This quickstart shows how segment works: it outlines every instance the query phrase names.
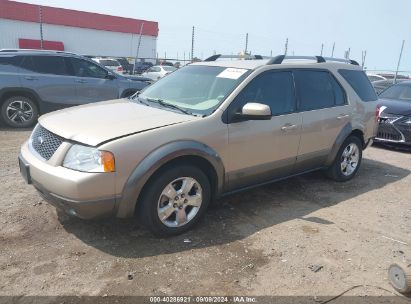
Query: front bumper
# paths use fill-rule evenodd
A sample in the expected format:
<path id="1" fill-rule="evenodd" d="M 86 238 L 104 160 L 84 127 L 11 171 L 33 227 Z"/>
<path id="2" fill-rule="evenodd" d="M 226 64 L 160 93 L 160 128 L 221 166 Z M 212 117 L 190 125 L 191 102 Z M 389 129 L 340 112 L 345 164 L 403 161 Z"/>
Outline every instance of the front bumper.
<path id="1" fill-rule="evenodd" d="M 411 127 L 400 123 L 396 121 L 392 122 L 382 120 L 379 122 L 377 135 L 374 141 L 379 142 L 395 144 L 406 145 L 411 145 Z"/>
<path id="2" fill-rule="evenodd" d="M 90 173 L 80 172 L 69 169 L 51 163 L 53 160 L 47 161 L 40 159 L 31 152 L 27 142 L 22 146 L 19 158 L 20 170 L 23 177 L 28 183 L 33 185 L 43 198 L 47 202 L 70 215 L 85 219 L 90 219 L 106 217 L 115 214 L 115 209 L 117 197 L 115 195 L 115 173 Z"/>

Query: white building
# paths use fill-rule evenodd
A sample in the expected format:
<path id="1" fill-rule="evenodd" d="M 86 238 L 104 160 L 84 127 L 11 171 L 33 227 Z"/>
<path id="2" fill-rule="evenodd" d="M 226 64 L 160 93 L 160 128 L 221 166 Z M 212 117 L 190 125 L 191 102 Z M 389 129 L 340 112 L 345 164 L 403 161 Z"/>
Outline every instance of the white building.
<path id="1" fill-rule="evenodd" d="M 30 4 L 4 0 L 0 0 L 0 48 L 20 48 L 41 49 L 41 31 L 43 36 L 43 49 L 62 50 L 84 55 L 127 57 L 136 57 L 137 49 L 141 30 L 142 35 L 138 58 L 155 58 L 158 33 L 158 22 L 133 19 L 99 14 Z"/>

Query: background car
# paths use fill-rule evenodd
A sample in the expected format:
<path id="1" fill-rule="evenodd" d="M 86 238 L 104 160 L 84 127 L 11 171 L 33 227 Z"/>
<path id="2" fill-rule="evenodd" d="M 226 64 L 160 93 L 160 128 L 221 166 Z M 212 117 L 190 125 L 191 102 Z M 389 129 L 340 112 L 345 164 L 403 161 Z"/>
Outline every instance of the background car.
<path id="1" fill-rule="evenodd" d="M 71 106 L 131 96 L 151 83 L 147 79 L 139 78 L 127 78 L 108 69 L 85 57 L 69 53 L 54 51 L 41 51 L 13 50 L 8 52 L 0 51 L 0 112 L 2 120 L 11 127 L 28 127 L 33 125 L 40 114 Z"/>
<path id="2" fill-rule="evenodd" d="M 372 82 L 372 84 L 375 90 L 378 95 L 380 94 L 389 87 L 393 85 L 394 83 L 394 79 L 387 79 L 385 80 L 380 80 Z M 404 79 L 397 79 L 396 83 L 398 83 L 404 81 Z"/>
<path id="3" fill-rule="evenodd" d="M 92 58 L 94 61 L 102 65 L 112 71 L 121 74 L 123 74 L 124 70 L 122 66 L 118 60 L 117 59 L 107 58 Z"/>
<path id="4" fill-rule="evenodd" d="M 376 74 L 368 74 L 367 72 L 367 76 L 371 83 L 372 82 L 377 81 L 385 80 L 388 79 L 380 75 Z"/>
<path id="5" fill-rule="evenodd" d="M 129 62 L 126 58 L 122 57 L 123 58 L 117 58 L 115 59 L 119 62 L 123 69 L 123 73 L 126 74 L 132 74 L 133 72 L 133 65 L 129 63 Z"/>
<path id="6" fill-rule="evenodd" d="M 379 142 L 401 144 L 411 146 L 411 81 L 403 81 L 390 87 L 380 94 L 380 100 L 381 110 L 379 121 L 378 132 L 375 141 Z"/>
<path id="7" fill-rule="evenodd" d="M 165 76 L 170 73 L 175 72 L 173 71 L 178 70 L 175 67 L 171 66 L 154 66 L 150 68 L 145 72 L 141 74 L 143 75 L 141 76 L 149 78 L 153 80 L 157 80 Z"/>
<path id="8" fill-rule="evenodd" d="M 141 74 L 143 73 L 153 66 L 154 65 L 150 62 L 137 62 L 136 65 L 134 72 L 134 74 Z M 132 69 L 134 69 L 134 65 L 132 65 Z"/>

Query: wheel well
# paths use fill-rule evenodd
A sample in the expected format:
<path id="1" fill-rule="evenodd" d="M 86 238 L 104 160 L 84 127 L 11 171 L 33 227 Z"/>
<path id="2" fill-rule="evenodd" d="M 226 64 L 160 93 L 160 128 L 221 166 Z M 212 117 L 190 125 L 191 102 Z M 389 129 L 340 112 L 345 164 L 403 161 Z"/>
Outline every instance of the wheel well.
<path id="1" fill-rule="evenodd" d="M 358 137 L 361 141 L 363 148 L 364 148 L 366 144 L 365 145 L 364 135 L 362 131 L 357 129 L 356 129 L 352 131 L 350 135 L 352 135 Z"/>
<path id="2" fill-rule="evenodd" d="M 130 96 L 137 92 L 139 90 L 132 89 L 128 89 L 122 92 L 124 93 L 121 94 L 121 98 L 129 97 Z"/>
<path id="3" fill-rule="evenodd" d="M 35 104 L 36 104 L 38 111 L 40 111 L 40 106 L 38 100 L 34 94 L 30 92 L 26 91 L 16 91 L 12 90 L 14 91 L 7 91 L 1 95 L 0 100 L 0 105 L 1 105 L 9 98 L 15 96 L 23 96 L 32 99 Z"/>
<path id="4" fill-rule="evenodd" d="M 216 171 L 213 166 L 209 161 L 202 157 L 198 156 L 194 156 L 188 155 L 190 156 L 181 156 L 171 160 L 160 167 L 152 174 L 143 187 L 141 191 L 137 200 L 137 205 L 142 195 L 146 190 L 148 186 L 162 171 L 167 169 L 167 168 L 181 164 L 188 165 L 196 166 L 202 170 L 209 180 L 211 188 L 211 197 L 212 199 L 216 197 L 218 185 L 218 176 Z M 136 210 L 138 209 L 136 206 Z"/>

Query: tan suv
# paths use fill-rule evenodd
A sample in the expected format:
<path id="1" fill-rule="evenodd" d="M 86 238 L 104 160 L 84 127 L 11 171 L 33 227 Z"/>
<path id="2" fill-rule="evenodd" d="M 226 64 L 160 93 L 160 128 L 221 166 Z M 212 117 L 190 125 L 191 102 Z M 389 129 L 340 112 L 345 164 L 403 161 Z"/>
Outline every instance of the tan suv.
<path id="1" fill-rule="evenodd" d="M 135 215 L 156 235 L 174 235 L 188 230 L 201 218 L 211 200 L 241 190 L 315 170 L 324 169 L 335 181 L 346 181 L 352 178 L 360 167 L 363 150 L 375 135 L 378 111 L 376 94 L 365 74 L 356 62 L 319 57 L 290 57 L 278 56 L 270 59 L 221 61 L 217 54 L 204 62 L 189 65 L 167 76 L 131 98 L 103 102 L 66 109 L 42 116 L 28 141 L 22 145 L 19 163 L 23 177 L 37 189 L 47 201 L 71 215 L 86 219 L 112 215 L 123 218 Z"/>

